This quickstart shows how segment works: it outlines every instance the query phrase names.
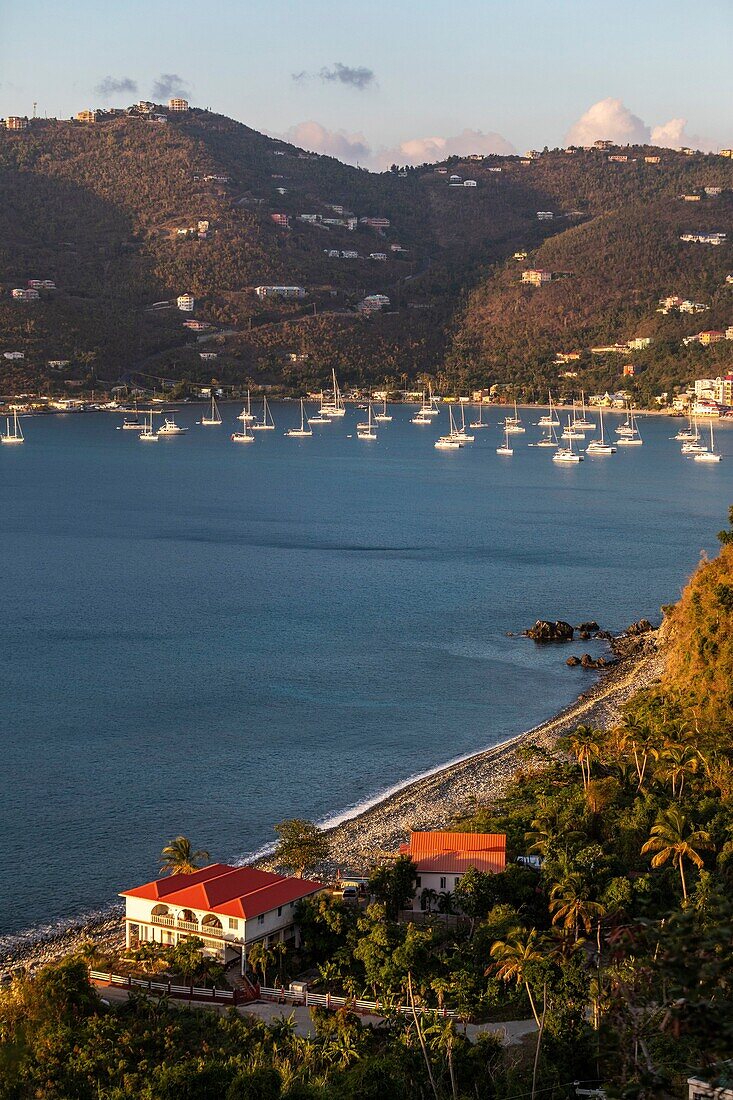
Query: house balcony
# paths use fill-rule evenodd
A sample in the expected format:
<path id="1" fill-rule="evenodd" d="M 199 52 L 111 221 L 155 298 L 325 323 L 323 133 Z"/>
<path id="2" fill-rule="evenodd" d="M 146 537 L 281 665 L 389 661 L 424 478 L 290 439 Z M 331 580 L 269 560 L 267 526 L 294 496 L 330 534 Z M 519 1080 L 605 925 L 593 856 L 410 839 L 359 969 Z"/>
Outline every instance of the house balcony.
<path id="1" fill-rule="evenodd" d="M 192 933 L 203 938 L 223 939 L 225 934 L 223 928 L 212 925 L 178 919 L 165 915 L 160 915 L 152 914 L 150 918 L 150 923 L 161 926 L 178 930 Z"/>

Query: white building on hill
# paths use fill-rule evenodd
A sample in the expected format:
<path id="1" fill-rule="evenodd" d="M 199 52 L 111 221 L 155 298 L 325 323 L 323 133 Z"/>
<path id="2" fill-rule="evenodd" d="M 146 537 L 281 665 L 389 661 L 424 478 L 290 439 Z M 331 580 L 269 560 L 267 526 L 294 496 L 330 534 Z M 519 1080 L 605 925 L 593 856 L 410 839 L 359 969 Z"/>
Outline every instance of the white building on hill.
<path id="1" fill-rule="evenodd" d="M 126 904 L 125 923 L 126 948 L 132 949 L 145 942 L 173 946 L 189 938 L 202 939 L 204 953 L 227 963 L 240 958 L 243 973 L 246 963 L 246 952 L 254 942 L 294 944 L 296 940 L 295 913 L 297 902 L 327 889 L 322 883 L 296 878 L 290 878 L 249 867 L 236 867 L 224 864 L 213 864 L 190 874 L 176 874 L 121 892 Z"/>

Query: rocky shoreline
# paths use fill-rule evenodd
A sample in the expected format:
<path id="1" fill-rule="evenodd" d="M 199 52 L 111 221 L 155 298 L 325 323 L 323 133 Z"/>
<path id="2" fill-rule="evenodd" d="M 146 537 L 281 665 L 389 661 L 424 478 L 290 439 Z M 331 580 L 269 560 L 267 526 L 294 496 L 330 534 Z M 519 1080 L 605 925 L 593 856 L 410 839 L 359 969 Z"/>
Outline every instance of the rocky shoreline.
<path id="1" fill-rule="evenodd" d="M 394 853 L 412 829 L 446 828 L 457 817 L 470 812 L 474 806 L 500 797 L 521 763 L 520 750 L 537 746 L 551 751 L 558 738 L 583 722 L 606 730 L 618 722 L 623 703 L 637 691 L 660 678 L 665 665 L 658 630 L 635 635 L 623 635 L 610 642 L 616 661 L 592 686 L 561 712 L 542 724 L 518 736 L 407 784 L 357 815 L 327 830 L 332 855 L 320 871 L 321 876 L 334 876 L 338 869 L 360 875 L 384 855 Z M 115 903 L 98 916 L 70 926 L 62 932 L 17 937 L 0 955 L 0 974 L 21 966 L 33 969 L 76 950 L 90 940 L 102 949 L 117 950 L 123 946 L 122 906 Z M 257 861 L 265 870 L 275 867 L 271 856 Z"/>

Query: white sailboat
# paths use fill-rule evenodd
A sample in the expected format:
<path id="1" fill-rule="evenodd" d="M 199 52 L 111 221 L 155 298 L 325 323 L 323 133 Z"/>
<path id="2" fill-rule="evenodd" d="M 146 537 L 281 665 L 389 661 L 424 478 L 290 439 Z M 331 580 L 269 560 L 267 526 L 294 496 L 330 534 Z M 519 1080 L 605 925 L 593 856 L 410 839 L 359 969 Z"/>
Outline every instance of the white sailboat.
<path id="1" fill-rule="evenodd" d="M 158 442 L 158 433 L 153 430 L 153 424 L 154 410 L 151 408 L 148 415 L 148 420 L 143 431 L 139 435 L 139 440 L 147 442 Z"/>
<path id="2" fill-rule="evenodd" d="M 509 434 L 521 434 L 525 433 L 525 429 L 518 414 L 517 403 L 515 399 L 514 406 L 514 417 L 509 416 L 505 417 L 504 425 Z"/>
<path id="3" fill-rule="evenodd" d="M 617 441 L 617 446 L 641 446 L 643 442 L 637 426 L 633 411 L 629 405 L 627 420 L 627 424 L 621 428 L 617 429 L 617 433 L 619 437 Z"/>
<path id="4" fill-rule="evenodd" d="M 331 419 L 328 416 L 324 415 L 324 396 L 323 391 L 321 391 L 320 398 L 320 406 L 316 415 L 309 418 L 309 424 L 328 424 L 332 423 Z"/>
<path id="5" fill-rule="evenodd" d="M 188 431 L 188 427 L 182 427 L 177 424 L 175 420 L 175 414 L 171 413 L 165 417 L 163 426 L 158 429 L 158 436 L 174 436 L 184 434 Z"/>
<path id="6" fill-rule="evenodd" d="M 357 424 L 357 438 L 363 440 L 377 440 L 377 434 L 373 424 L 372 404 L 369 401 L 368 410 L 368 418 L 366 422 Z"/>
<path id="7" fill-rule="evenodd" d="M 488 421 L 484 422 L 482 414 L 483 412 L 483 402 L 478 402 L 478 408 L 479 412 L 478 416 L 478 420 L 473 420 L 469 422 L 469 427 L 473 429 L 482 429 L 490 427 Z"/>
<path id="8" fill-rule="evenodd" d="M 509 439 L 510 430 L 505 421 L 504 430 L 505 439 L 503 444 L 496 448 L 496 454 L 503 456 L 512 456 L 514 452 L 510 444 Z"/>
<path id="9" fill-rule="evenodd" d="M 439 415 L 440 410 L 438 404 L 437 399 L 433 393 L 431 384 L 429 382 L 428 391 L 428 399 L 429 397 L 427 408 L 423 407 L 423 411 L 425 415 L 431 417 Z"/>
<path id="10" fill-rule="evenodd" d="M 554 412 L 551 391 L 548 394 L 548 414 L 540 417 L 537 423 L 540 426 L 544 428 L 554 428 L 560 426 L 560 421 Z"/>
<path id="11" fill-rule="evenodd" d="M 423 391 L 422 405 L 414 417 L 411 418 L 411 423 L 423 425 L 432 423 L 432 405 L 428 403 L 425 391 Z"/>
<path id="12" fill-rule="evenodd" d="M 586 449 L 586 453 L 590 455 L 611 455 L 616 453 L 616 447 L 605 442 L 603 412 L 601 408 L 599 411 L 600 425 L 600 439 L 595 439 L 590 441 Z"/>
<path id="13" fill-rule="evenodd" d="M 263 395 L 263 407 L 262 420 L 258 422 L 256 420 L 252 425 L 252 431 L 275 430 L 275 423 L 270 410 L 266 395 Z"/>
<path id="14" fill-rule="evenodd" d="M 230 441 L 237 443 L 247 444 L 255 441 L 255 437 L 250 427 L 247 417 L 247 406 L 245 405 L 242 411 L 237 418 L 242 421 L 242 430 L 231 433 L 230 437 Z"/>
<path id="15" fill-rule="evenodd" d="M 465 415 L 465 406 L 461 403 L 461 424 L 460 428 L 456 428 L 454 438 L 463 443 L 473 443 L 476 437 L 466 432 Z"/>
<path id="16" fill-rule="evenodd" d="M 673 438 L 677 441 L 685 442 L 698 439 L 697 425 L 693 431 L 693 422 L 690 416 L 688 423 L 688 427 L 684 428 L 677 432 Z"/>
<path id="17" fill-rule="evenodd" d="M 384 397 L 382 411 L 374 415 L 375 421 L 382 423 L 387 422 L 391 422 L 393 418 L 391 414 L 388 414 L 386 393 Z"/>
<path id="18" fill-rule="evenodd" d="M 586 413 L 584 394 L 584 390 L 581 390 L 581 414 L 579 418 L 576 413 L 574 419 L 574 424 L 577 429 L 595 429 L 595 423 L 587 418 Z"/>
<path id="19" fill-rule="evenodd" d="M 707 446 L 701 442 L 697 421 L 691 419 L 691 428 L 689 433 L 685 438 L 680 449 L 682 454 L 697 454 L 707 451 Z"/>
<path id="20" fill-rule="evenodd" d="M 630 403 L 627 407 L 626 421 L 616 429 L 616 434 L 619 436 L 634 436 L 634 428 L 631 419 L 631 407 Z"/>
<path id="21" fill-rule="evenodd" d="M 573 401 L 572 410 L 572 418 L 569 418 L 566 426 L 561 435 L 562 438 L 568 440 L 576 440 L 581 441 L 585 439 L 585 432 L 581 430 L 578 418 L 576 402 Z"/>
<path id="22" fill-rule="evenodd" d="M 457 436 L 457 430 L 454 419 L 452 407 L 449 406 L 449 434 L 438 437 L 433 446 L 437 449 L 459 449 L 465 445 Z"/>
<path id="23" fill-rule="evenodd" d="M 332 369 L 332 400 L 327 404 L 321 406 L 321 415 L 331 418 L 336 417 L 343 417 L 346 411 L 341 392 L 336 379 L 335 369 Z"/>
<path id="24" fill-rule="evenodd" d="M 311 437 L 313 433 L 307 416 L 305 412 L 305 401 L 301 398 L 300 402 L 301 410 L 301 422 L 299 428 L 292 428 L 284 433 L 286 436 L 298 438 Z"/>
<path id="25" fill-rule="evenodd" d="M 555 428 L 559 427 L 560 421 L 555 415 L 552 403 L 551 392 L 549 395 L 549 414 L 540 418 L 538 425 L 543 425 L 543 436 L 533 446 L 544 448 L 557 448 L 558 444 L 558 440 Z"/>
<path id="26" fill-rule="evenodd" d="M 213 392 L 212 392 L 210 409 L 207 415 L 202 416 L 200 424 L 204 426 L 218 426 L 222 424 L 222 418 Z"/>
<path id="27" fill-rule="evenodd" d="M 6 430 L 5 434 L 0 435 L 0 440 L 1 444 L 14 445 L 22 444 L 25 441 L 16 408 L 13 409 L 12 428 L 10 418 L 6 416 Z"/>
<path id="28" fill-rule="evenodd" d="M 251 411 L 251 400 L 250 391 L 248 387 L 246 399 L 246 403 L 241 413 L 239 414 L 238 419 L 241 419 L 244 424 L 251 423 L 253 422 L 255 418 Z"/>
<path id="29" fill-rule="evenodd" d="M 576 464 L 583 461 L 583 456 L 573 450 L 573 437 L 567 435 L 563 431 L 563 436 L 568 439 L 568 443 L 567 447 L 558 447 L 555 453 L 552 457 L 552 461 L 559 464 Z M 568 418 L 568 430 L 571 423 L 570 418 Z"/>
<path id="30" fill-rule="evenodd" d="M 713 423 L 711 418 L 710 425 L 710 447 L 709 451 L 699 453 L 694 455 L 694 461 L 705 463 L 717 463 L 721 461 L 722 456 L 715 451 L 715 447 L 713 429 Z"/>

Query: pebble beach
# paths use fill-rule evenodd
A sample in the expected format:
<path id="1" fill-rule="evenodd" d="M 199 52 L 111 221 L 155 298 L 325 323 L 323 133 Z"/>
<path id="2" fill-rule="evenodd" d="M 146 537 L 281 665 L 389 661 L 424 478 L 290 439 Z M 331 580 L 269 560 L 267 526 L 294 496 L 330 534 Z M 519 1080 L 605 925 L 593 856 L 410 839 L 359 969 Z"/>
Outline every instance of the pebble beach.
<path id="1" fill-rule="evenodd" d="M 618 661 L 591 684 L 572 704 L 545 722 L 516 737 L 413 780 L 356 815 L 326 830 L 332 855 L 320 871 L 321 878 L 333 878 L 338 871 L 364 875 L 382 856 L 395 853 L 411 830 L 445 828 L 477 806 L 500 798 L 518 767 L 527 765 L 522 761 L 523 750 L 535 747 L 552 752 L 558 738 L 583 723 L 606 730 L 619 722 L 622 706 L 631 695 L 658 680 L 663 671 L 664 659 L 658 631 L 631 638 L 615 639 L 611 644 Z M 91 919 L 82 918 L 62 931 L 33 932 L 15 937 L 10 945 L 0 951 L 0 974 L 20 966 L 32 969 L 77 950 L 82 944 L 92 941 L 102 949 L 116 950 L 123 946 L 122 905 L 113 905 Z M 266 869 L 275 869 L 272 857 L 263 857 L 257 864 Z"/>

